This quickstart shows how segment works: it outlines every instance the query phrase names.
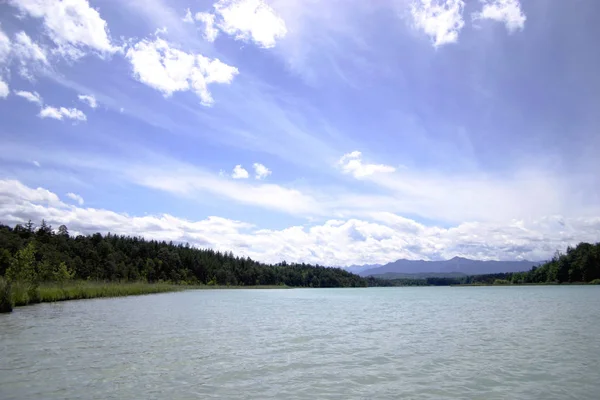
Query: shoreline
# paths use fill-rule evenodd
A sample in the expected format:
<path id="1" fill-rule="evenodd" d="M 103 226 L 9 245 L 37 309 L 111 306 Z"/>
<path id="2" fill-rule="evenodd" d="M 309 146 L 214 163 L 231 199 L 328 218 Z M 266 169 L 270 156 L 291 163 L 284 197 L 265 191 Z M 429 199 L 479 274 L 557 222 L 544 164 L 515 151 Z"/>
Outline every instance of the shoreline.
<path id="1" fill-rule="evenodd" d="M 4 292 L 0 294 L 4 298 L 0 313 L 10 313 L 14 308 L 37 304 L 90 299 L 123 297 L 178 292 L 190 290 L 220 290 L 229 289 L 233 290 L 246 289 L 252 290 L 263 289 L 288 289 L 292 287 L 281 285 L 257 285 L 249 286 L 215 285 L 196 285 L 160 283 L 130 282 L 126 283 L 114 282 L 98 282 L 79 281 L 62 284 L 42 283 L 37 288 L 27 284 L 17 283 L 3 288 Z"/>

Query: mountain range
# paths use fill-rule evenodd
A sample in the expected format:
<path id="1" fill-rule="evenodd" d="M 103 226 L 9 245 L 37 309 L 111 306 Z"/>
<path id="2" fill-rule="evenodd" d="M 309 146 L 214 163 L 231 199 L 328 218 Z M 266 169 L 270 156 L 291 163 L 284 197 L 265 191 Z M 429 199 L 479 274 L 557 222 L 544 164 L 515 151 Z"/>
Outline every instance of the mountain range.
<path id="1" fill-rule="evenodd" d="M 384 265 L 368 265 L 358 266 L 354 265 L 347 268 L 348 271 L 363 276 L 370 276 L 385 275 L 390 278 L 394 274 L 428 274 L 453 273 L 471 275 L 476 275 L 496 273 L 517 272 L 528 271 L 534 266 L 539 266 L 542 262 L 538 261 L 489 261 L 475 260 L 459 257 L 455 257 L 448 260 L 433 261 L 401 259 Z"/>

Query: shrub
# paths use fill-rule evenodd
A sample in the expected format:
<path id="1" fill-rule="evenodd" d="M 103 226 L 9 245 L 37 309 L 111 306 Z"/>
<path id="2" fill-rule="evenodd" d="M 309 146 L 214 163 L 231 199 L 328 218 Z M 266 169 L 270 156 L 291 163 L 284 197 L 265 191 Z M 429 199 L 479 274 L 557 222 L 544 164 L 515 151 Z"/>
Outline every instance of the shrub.
<path id="1" fill-rule="evenodd" d="M 11 294 L 11 287 L 10 283 L 1 277 L 0 278 L 0 313 L 4 313 L 11 312 L 13 307 L 13 302 Z"/>

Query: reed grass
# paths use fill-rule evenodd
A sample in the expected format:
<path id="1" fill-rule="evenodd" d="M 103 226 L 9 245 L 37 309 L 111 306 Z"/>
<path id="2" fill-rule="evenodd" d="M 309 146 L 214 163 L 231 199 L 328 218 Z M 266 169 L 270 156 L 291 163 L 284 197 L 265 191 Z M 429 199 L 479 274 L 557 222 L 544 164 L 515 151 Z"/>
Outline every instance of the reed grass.
<path id="1" fill-rule="evenodd" d="M 128 283 L 114 282 L 99 282 L 77 281 L 62 285 L 50 284 L 42 284 L 39 288 L 40 302 L 53 302 L 69 300 L 87 299 L 109 297 L 116 297 L 160 293 L 178 291 L 188 288 L 188 286 L 163 283 L 127 282 Z"/>
<path id="2" fill-rule="evenodd" d="M 38 285 L 24 282 L 15 282 L 11 284 L 4 279 L 0 277 L 0 312 L 10 312 L 16 306 L 22 306 L 44 302 L 55 302 L 71 300 L 128 296 L 171 292 L 194 289 L 280 289 L 288 287 L 281 285 L 247 286 L 194 285 L 164 283 L 124 282 L 70 281 L 62 284 L 49 282 Z"/>

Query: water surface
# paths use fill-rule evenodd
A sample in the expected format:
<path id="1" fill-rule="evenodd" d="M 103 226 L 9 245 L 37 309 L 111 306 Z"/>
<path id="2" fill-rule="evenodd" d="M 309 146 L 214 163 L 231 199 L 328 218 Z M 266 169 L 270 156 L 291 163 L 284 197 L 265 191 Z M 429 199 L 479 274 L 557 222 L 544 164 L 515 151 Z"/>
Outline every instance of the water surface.
<path id="1" fill-rule="evenodd" d="M 12 314 L 0 315 L 0 399 L 18 399 L 412 399 L 599 399 L 600 391 L 600 287 L 569 286 L 565 287 L 507 287 L 245 290 L 206 290 L 123 298 L 75 301 L 18 308 Z"/>

